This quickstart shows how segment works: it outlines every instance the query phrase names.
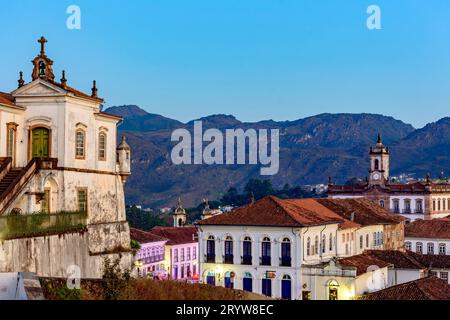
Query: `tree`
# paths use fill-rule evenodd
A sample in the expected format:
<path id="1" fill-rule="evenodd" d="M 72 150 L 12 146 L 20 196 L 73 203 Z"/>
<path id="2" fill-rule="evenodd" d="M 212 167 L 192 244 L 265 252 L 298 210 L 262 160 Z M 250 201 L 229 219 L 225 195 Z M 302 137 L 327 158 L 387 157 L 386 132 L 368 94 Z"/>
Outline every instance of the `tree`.
<path id="1" fill-rule="evenodd" d="M 112 262 L 109 258 L 104 258 L 103 265 L 103 274 L 102 278 L 103 280 L 102 284 L 103 288 L 103 296 L 105 300 L 118 300 L 123 291 L 126 289 L 130 282 L 131 278 L 131 269 L 126 269 L 122 272 L 120 265 L 120 259 L 117 259 Z"/>
<path id="2" fill-rule="evenodd" d="M 252 192 L 256 200 L 258 200 L 265 197 L 269 195 L 273 195 L 275 192 L 273 188 L 271 180 L 250 179 L 248 183 L 246 185 L 244 189 L 244 193 L 245 195 L 246 193 L 247 197 L 251 197 Z"/>

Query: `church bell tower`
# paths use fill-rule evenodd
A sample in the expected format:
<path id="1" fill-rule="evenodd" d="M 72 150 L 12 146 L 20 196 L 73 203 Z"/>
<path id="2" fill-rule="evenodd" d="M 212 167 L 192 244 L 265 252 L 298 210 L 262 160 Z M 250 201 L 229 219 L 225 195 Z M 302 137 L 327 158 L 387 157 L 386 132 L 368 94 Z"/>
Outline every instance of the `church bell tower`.
<path id="1" fill-rule="evenodd" d="M 52 67 L 54 62 L 46 56 L 45 49 L 45 45 L 48 41 L 43 36 L 37 41 L 41 44 L 41 49 L 40 53 L 32 62 L 34 66 L 32 74 L 32 79 L 33 81 L 37 79 L 43 79 L 49 81 L 54 81 L 55 78 Z"/>
<path id="2" fill-rule="evenodd" d="M 382 135 L 378 134 L 377 143 L 375 146 L 371 147 L 369 152 L 370 160 L 369 181 L 369 185 L 384 185 L 389 179 L 389 149 L 383 145 L 381 136 Z"/>
<path id="3" fill-rule="evenodd" d="M 173 226 L 176 227 L 184 227 L 186 224 L 186 211 L 183 207 L 181 203 L 181 199 L 179 197 L 177 206 L 173 214 Z"/>

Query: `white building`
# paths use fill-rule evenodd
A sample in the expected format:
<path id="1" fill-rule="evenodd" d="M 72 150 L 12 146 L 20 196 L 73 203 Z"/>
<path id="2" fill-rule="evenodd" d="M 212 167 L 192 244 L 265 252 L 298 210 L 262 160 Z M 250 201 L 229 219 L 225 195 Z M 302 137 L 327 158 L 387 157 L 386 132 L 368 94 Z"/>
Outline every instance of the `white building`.
<path id="1" fill-rule="evenodd" d="M 328 189 L 328 196 L 333 199 L 366 198 L 372 200 L 381 206 L 387 208 L 393 212 L 402 215 L 411 220 L 420 219 L 430 219 L 446 217 L 450 215 L 450 183 L 440 180 L 433 180 L 428 177 L 423 181 L 404 184 L 392 181 L 390 174 L 390 153 L 389 148 L 383 145 L 380 134 L 376 145 L 370 148 L 369 155 L 370 159 L 369 176 L 364 182 L 358 183 L 351 185 L 334 185 L 330 177 Z"/>
<path id="2" fill-rule="evenodd" d="M 304 273 L 310 274 L 310 268 L 307 272 L 304 266 L 314 266 L 331 260 L 338 257 L 346 257 L 358 254 L 367 249 L 385 248 L 400 243 L 403 247 L 403 233 L 394 233 L 395 241 L 384 231 L 387 226 L 393 226 L 393 231 L 403 227 L 404 221 L 366 200 L 350 200 L 360 204 L 350 212 L 342 205 L 347 200 L 309 199 L 283 200 L 273 197 L 268 197 L 228 213 L 224 213 L 199 222 L 200 275 L 203 282 L 210 284 L 245 290 L 278 298 L 289 299 L 304 299 L 311 297 L 320 299 L 326 297 L 316 292 L 316 288 Z M 357 291 L 350 291 L 351 294 L 338 294 L 338 298 L 348 298 L 355 295 Z M 353 269 L 350 276 L 354 280 L 362 275 Z M 330 276 L 327 281 L 335 289 L 336 281 Z M 372 222 L 367 223 L 367 210 L 371 212 Z M 333 211 L 329 208 L 332 203 L 340 210 Z M 329 299 L 335 295 L 327 291 Z M 349 215 L 351 219 L 346 219 L 344 215 Z"/>
<path id="3" fill-rule="evenodd" d="M 199 269 L 198 260 L 198 246 L 197 229 L 194 227 L 156 227 L 151 230 L 152 234 L 168 239 L 165 248 L 165 259 L 164 264 L 170 278 L 174 280 L 182 280 L 197 281 Z"/>
<path id="4" fill-rule="evenodd" d="M 94 81 L 91 94 L 85 94 L 69 86 L 64 71 L 59 82 L 55 80 L 52 67 L 54 62 L 46 55 L 45 48 L 46 38 L 39 39 L 41 50 L 34 60 L 31 81 L 27 83 L 21 71 L 17 89 L 10 93 L 0 93 L 0 216 L 0 238 L 8 240 L 0 245 L 0 270 L 29 271 L 42 275 L 65 276 L 67 266 L 76 265 L 81 267 L 82 277 L 100 277 L 102 255 L 110 254 L 121 256 L 126 266 L 131 263 L 129 230 L 125 215 L 124 183 L 130 172 L 130 149 L 124 138 L 120 146 L 116 144 L 117 126 L 122 118 L 101 111 L 102 99 L 97 96 L 98 90 Z M 13 229 L 9 228 L 11 219 L 27 219 L 19 217 L 39 212 L 49 214 L 49 221 L 59 227 L 44 234 L 63 233 L 58 224 L 65 216 L 64 227 L 71 218 L 77 228 L 85 227 L 88 231 L 66 237 L 43 238 L 32 237 L 33 245 L 24 242 L 31 239 L 19 240 Z M 22 252 L 23 260 L 16 257 L 17 252 Z M 27 234 L 21 234 L 19 238 L 26 238 Z M 48 261 L 49 255 L 54 260 Z"/>
<path id="5" fill-rule="evenodd" d="M 419 220 L 406 224 L 405 229 L 405 249 L 421 254 L 442 255 L 450 255 L 450 219 L 436 219 L 432 220 Z"/>

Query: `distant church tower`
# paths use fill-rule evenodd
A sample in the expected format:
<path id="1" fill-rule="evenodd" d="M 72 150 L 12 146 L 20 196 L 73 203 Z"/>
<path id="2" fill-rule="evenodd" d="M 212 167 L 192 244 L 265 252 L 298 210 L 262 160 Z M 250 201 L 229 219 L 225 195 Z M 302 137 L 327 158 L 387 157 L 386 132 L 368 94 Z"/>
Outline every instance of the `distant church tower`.
<path id="1" fill-rule="evenodd" d="M 213 209 L 212 211 L 209 205 L 208 199 L 204 199 L 204 209 L 202 213 L 201 219 L 204 220 L 212 217 L 213 215 Z"/>
<path id="2" fill-rule="evenodd" d="M 382 135 L 378 134 L 377 144 L 373 147 L 371 147 L 369 152 L 370 158 L 369 184 L 370 185 L 384 185 L 389 179 L 389 149 L 383 145 L 381 136 Z"/>
<path id="3" fill-rule="evenodd" d="M 179 197 L 177 206 L 173 214 L 173 226 L 176 227 L 184 227 L 186 224 L 186 212 L 181 203 L 181 199 Z"/>

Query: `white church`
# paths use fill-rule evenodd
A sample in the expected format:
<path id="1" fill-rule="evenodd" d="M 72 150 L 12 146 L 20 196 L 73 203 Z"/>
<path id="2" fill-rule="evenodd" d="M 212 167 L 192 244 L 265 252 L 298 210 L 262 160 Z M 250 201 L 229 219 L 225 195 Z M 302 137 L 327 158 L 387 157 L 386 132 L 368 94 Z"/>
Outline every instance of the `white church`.
<path id="1" fill-rule="evenodd" d="M 17 89 L 10 93 L 0 93 L 0 239 L 5 240 L 0 243 L 0 272 L 36 272 L 41 275 L 63 276 L 70 265 L 80 266 L 82 277 L 99 277 L 102 256 L 111 255 L 121 258 L 125 267 L 131 263 L 129 229 L 125 215 L 124 184 L 130 173 L 130 149 L 124 137 L 118 147 L 116 139 L 120 117 L 102 112 L 101 107 L 103 100 L 98 97 L 95 80 L 90 94 L 83 93 L 70 87 L 63 70 L 60 81 L 56 80 L 52 68 L 53 62 L 45 52 L 46 38 L 39 39 L 40 53 L 32 60 L 33 68 L 30 82 L 26 82 L 21 71 Z M 24 236 L 11 236 L 7 218 L 13 216 L 20 216 L 46 212 L 50 217 L 70 213 L 85 213 L 85 231 L 76 233 L 28 237 Z"/>

